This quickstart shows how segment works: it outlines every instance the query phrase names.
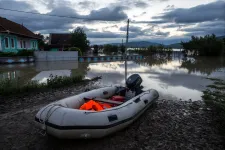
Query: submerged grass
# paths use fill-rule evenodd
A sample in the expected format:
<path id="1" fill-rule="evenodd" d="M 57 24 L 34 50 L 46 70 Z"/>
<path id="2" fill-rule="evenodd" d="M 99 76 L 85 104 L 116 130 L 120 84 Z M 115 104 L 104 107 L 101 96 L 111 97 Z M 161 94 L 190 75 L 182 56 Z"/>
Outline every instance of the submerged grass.
<path id="1" fill-rule="evenodd" d="M 37 81 L 28 81 L 27 83 L 23 84 L 20 83 L 19 79 L 15 79 L 11 80 L 8 79 L 0 80 L 0 95 L 3 96 L 7 96 L 15 94 L 21 94 L 29 92 L 36 92 L 45 90 L 53 88 L 57 88 L 75 84 L 80 82 L 83 81 L 83 76 L 68 77 L 62 76 L 56 76 L 50 75 L 50 78 L 46 80 L 48 81 L 45 83 L 40 83 Z"/>
<path id="2" fill-rule="evenodd" d="M 219 130 L 225 141 L 225 81 L 221 80 L 222 79 L 208 78 L 209 79 L 213 81 L 215 81 L 212 85 L 208 85 L 206 90 L 204 92 L 203 90 L 203 95 L 202 97 L 207 105 L 211 107 L 214 112 L 216 120 L 215 121 L 215 125 Z"/>

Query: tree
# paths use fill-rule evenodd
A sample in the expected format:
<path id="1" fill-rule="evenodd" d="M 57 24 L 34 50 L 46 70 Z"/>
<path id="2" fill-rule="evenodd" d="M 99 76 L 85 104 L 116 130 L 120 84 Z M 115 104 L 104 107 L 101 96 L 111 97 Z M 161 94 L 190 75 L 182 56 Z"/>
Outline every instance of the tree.
<path id="1" fill-rule="evenodd" d="M 123 45 L 122 44 L 120 48 L 122 53 L 125 53 L 125 46 Z"/>
<path id="2" fill-rule="evenodd" d="M 47 44 L 45 44 L 45 39 L 43 35 L 39 33 L 37 34 L 35 34 L 39 37 L 38 41 L 38 45 L 39 49 L 44 49 Z"/>
<path id="3" fill-rule="evenodd" d="M 84 28 L 77 27 L 71 34 L 71 45 L 72 47 L 76 47 L 78 48 L 83 52 L 87 50 L 89 46 L 89 42 L 90 43 L 88 39 L 87 41 L 87 36 L 83 29 Z"/>
<path id="4" fill-rule="evenodd" d="M 215 38 L 217 37 L 213 34 L 211 35 L 207 35 L 203 37 L 198 37 L 192 36 L 191 40 L 188 42 L 183 42 L 181 43 L 184 49 L 184 53 L 192 52 L 194 54 L 192 55 L 207 56 L 218 56 L 222 54 L 223 48 L 223 40 L 221 39 Z"/>
<path id="5" fill-rule="evenodd" d="M 95 54 L 99 54 L 98 53 L 99 46 L 98 45 L 94 45 L 93 47 L 94 49 L 93 53 Z"/>
<path id="6" fill-rule="evenodd" d="M 115 53 L 119 52 L 118 51 L 118 46 L 114 45 L 106 44 L 108 45 L 104 45 L 104 51 L 106 54 L 110 54 L 114 52 Z"/>

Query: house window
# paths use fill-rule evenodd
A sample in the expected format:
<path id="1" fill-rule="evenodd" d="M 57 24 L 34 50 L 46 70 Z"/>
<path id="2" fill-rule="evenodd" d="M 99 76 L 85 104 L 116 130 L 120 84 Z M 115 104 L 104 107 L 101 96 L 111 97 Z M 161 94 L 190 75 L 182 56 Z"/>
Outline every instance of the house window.
<path id="1" fill-rule="evenodd" d="M 5 47 L 8 48 L 9 48 L 9 38 L 7 36 L 5 39 Z"/>
<path id="2" fill-rule="evenodd" d="M 22 40 L 20 40 L 20 48 L 26 48 L 26 41 Z"/>
<path id="3" fill-rule="evenodd" d="M 14 40 L 15 39 L 11 38 L 11 47 L 14 48 L 15 48 L 15 45 Z"/>

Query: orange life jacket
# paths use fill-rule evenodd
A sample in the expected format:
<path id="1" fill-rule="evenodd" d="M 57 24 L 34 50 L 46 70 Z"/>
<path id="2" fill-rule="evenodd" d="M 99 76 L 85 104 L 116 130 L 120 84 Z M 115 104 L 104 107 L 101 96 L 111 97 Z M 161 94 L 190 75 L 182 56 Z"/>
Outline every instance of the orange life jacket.
<path id="1" fill-rule="evenodd" d="M 111 106 L 109 104 L 105 103 L 98 103 L 93 100 L 92 100 L 88 101 L 88 102 L 83 104 L 80 108 L 80 110 L 87 110 L 100 111 L 104 109 L 111 108 Z"/>

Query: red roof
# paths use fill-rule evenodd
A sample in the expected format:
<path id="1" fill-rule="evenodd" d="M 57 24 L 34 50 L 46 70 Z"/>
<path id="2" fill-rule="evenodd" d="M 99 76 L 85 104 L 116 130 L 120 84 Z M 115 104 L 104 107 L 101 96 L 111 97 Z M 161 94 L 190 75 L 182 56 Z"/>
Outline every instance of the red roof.
<path id="1" fill-rule="evenodd" d="M 0 17 L 0 33 L 9 33 L 18 35 L 31 38 L 40 39 L 40 37 L 36 35 L 31 31 L 22 25 L 19 24 L 9 20 L 5 18 Z"/>

